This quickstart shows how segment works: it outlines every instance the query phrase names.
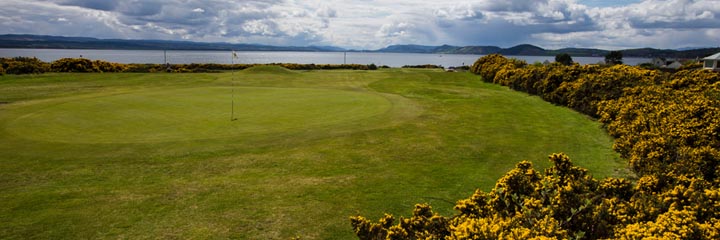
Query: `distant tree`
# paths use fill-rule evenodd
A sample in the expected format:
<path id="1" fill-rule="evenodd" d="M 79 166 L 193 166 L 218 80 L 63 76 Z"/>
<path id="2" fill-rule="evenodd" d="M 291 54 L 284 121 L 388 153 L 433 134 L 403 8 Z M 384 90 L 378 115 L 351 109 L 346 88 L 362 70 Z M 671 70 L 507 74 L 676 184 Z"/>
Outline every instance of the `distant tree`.
<path id="1" fill-rule="evenodd" d="M 623 63 L 622 60 L 623 57 L 622 52 L 618 51 L 611 51 L 606 55 L 605 56 L 605 63 L 610 65 L 621 64 Z"/>
<path id="2" fill-rule="evenodd" d="M 63 58 L 52 62 L 51 67 L 52 71 L 59 72 L 99 72 L 98 68 L 94 66 L 92 60 L 87 59 L 83 58 Z"/>
<path id="3" fill-rule="evenodd" d="M 573 61 L 572 57 L 568 54 L 566 53 L 562 53 L 555 56 L 555 61 L 564 65 L 572 65 Z"/>

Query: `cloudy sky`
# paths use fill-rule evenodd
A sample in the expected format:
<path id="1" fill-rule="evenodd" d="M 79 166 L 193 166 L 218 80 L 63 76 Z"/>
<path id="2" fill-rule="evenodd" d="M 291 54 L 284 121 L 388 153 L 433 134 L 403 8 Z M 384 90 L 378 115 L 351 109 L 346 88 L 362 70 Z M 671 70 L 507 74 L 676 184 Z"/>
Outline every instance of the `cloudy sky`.
<path id="1" fill-rule="evenodd" d="M 117 0 L 1 0 L 0 5 L 0 34 L 33 34 L 105 38 L 183 40 L 210 42 L 256 43 L 274 45 L 329 45 L 355 49 L 378 49 L 392 44 L 453 45 L 491 45 L 506 47 L 527 43 L 547 48 L 578 47 L 590 47 L 610 49 L 648 47 L 659 48 L 720 47 L 720 0 L 608 0 L 482 0 L 470 1 L 356 0 L 340 1 L 329 0 L 315 1 L 273 0 Z"/>

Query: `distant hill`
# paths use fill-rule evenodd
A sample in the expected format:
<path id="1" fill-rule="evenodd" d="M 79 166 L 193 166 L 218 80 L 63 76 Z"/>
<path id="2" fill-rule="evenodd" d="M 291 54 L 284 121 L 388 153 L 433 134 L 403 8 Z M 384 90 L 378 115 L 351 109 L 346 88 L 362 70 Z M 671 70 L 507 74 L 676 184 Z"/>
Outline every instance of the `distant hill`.
<path id="1" fill-rule="evenodd" d="M 488 54 L 499 53 L 502 49 L 502 48 L 495 46 L 464 46 L 466 47 L 461 47 L 453 52 L 451 53 L 464 54 Z"/>
<path id="2" fill-rule="evenodd" d="M 548 55 L 556 55 L 562 53 L 566 53 L 572 56 L 582 56 L 601 57 L 605 55 L 609 52 L 608 50 L 604 50 L 587 48 L 562 48 L 564 49 L 551 50 L 547 51 L 551 54 Z"/>
<path id="3" fill-rule="evenodd" d="M 382 52 L 405 53 L 427 53 L 450 54 L 489 54 L 498 53 L 503 49 L 495 46 L 462 46 L 464 47 L 447 45 L 437 46 L 411 45 L 390 45 L 388 47 L 372 51 L 373 52 Z"/>
<path id="4" fill-rule="evenodd" d="M 117 49 L 150 50 L 226 50 L 249 51 L 299 51 L 322 52 L 357 51 L 331 46 L 278 46 L 255 44 L 212 43 L 184 41 L 148 40 L 101 39 L 85 37 L 71 37 L 8 34 L 0 36 L 0 48 L 45 48 L 68 49 Z M 393 45 L 377 50 L 358 50 L 364 52 L 422 53 L 443 54 L 476 54 L 480 55 L 498 53 L 505 55 L 552 56 L 562 53 L 567 53 L 575 57 L 592 56 L 601 57 L 607 54 L 608 50 L 585 48 L 566 48 L 551 50 L 528 44 L 522 44 L 508 48 L 502 48 L 495 46 L 457 46 L 447 45 L 437 46 L 415 45 Z M 720 52 L 720 48 L 689 48 L 685 50 L 639 48 L 622 50 L 624 57 L 635 57 L 652 58 L 656 57 L 671 58 L 683 58 L 687 59 L 700 58 Z"/>
<path id="5" fill-rule="evenodd" d="M 209 43 L 185 41 L 148 40 L 101 39 L 82 37 L 66 37 L 35 35 L 20 35 L 11 34 L 7 35 L 0 35 L 0 48 L 44 48 L 67 49 L 110 49 L 155 50 L 226 50 L 249 51 L 308 51 L 315 52 L 320 51 L 324 52 L 333 51 L 344 51 L 344 49 L 330 46 L 310 46 L 306 47 L 286 46 L 276 46 L 256 44 Z"/>
<path id="6" fill-rule="evenodd" d="M 523 44 L 508 48 L 502 48 L 494 46 L 462 46 L 464 47 L 446 45 L 438 46 L 408 45 L 393 45 L 373 51 L 377 52 L 421 53 L 452 54 L 490 54 L 497 53 L 508 56 L 520 55 L 529 56 L 554 56 L 558 54 L 565 53 L 577 57 L 602 57 L 611 51 L 607 50 L 586 48 L 565 48 L 553 50 L 545 49 L 529 44 Z M 684 50 L 656 49 L 650 48 L 640 48 L 638 49 L 632 49 L 620 50 L 624 57 L 633 57 L 652 58 L 656 57 L 671 58 L 700 58 L 720 52 L 720 48 L 707 48 Z"/>
<path id="7" fill-rule="evenodd" d="M 508 55 L 522 55 L 531 56 L 548 55 L 548 52 L 544 49 L 533 45 L 527 44 L 521 44 L 523 45 L 519 45 L 506 49 L 502 49 L 499 54 Z"/>
<path id="8" fill-rule="evenodd" d="M 435 49 L 440 47 L 433 46 L 413 45 L 391 45 L 387 47 L 382 49 L 376 50 L 376 52 L 382 52 L 403 53 L 435 53 Z"/>

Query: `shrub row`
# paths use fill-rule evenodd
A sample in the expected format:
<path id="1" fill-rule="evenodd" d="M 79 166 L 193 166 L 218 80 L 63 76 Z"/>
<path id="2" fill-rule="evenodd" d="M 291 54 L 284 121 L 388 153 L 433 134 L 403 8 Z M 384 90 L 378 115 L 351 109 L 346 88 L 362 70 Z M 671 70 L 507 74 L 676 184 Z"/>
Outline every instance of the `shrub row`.
<path id="1" fill-rule="evenodd" d="M 547 101 L 560 105 L 567 106 L 590 116 L 597 117 L 597 103 L 604 100 L 615 99 L 621 96 L 625 88 L 635 86 L 652 84 L 658 81 L 664 76 L 661 72 L 623 65 L 604 66 L 594 65 L 581 65 L 577 64 L 565 65 L 554 63 L 547 65 L 529 65 L 522 61 L 515 59 L 509 59 L 497 54 L 482 57 L 471 67 L 471 71 L 480 75 L 484 81 L 507 86 L 515 90 L 537 95 Z"/>
<path id="2" fill-rule="evenodd" d="M 608 131 L 615 139 L 614 149 L 624 158 L 628 160 L 634 171 L 639 175 L 666 175 L 700 177 L 714 183 L 720 175 L 720 151 L 716 150 L 720 145 L 720 83 L 720 73 L 699 69 L 682 70 L 672 74 L 624 65 L 603 66 L 591 65 L 581 66 L 576 64 L 568 66 L 553 64 L 546 66 L 529 66 L 520 62 L 497 55 L 480 58 L 473 67 L 473 71 L 481 75 L 483 80 L 507 86 L 516 90 L 538 95 L 547 101 L 572 108 L 593 117 L 598 117 Z"/>
<path id="3" fill-rule="evenodd" d="M 443 66 L 430 64 L 425 64 L 421 65 L 405 65 L 401 67 L 404 68 L 419 68 L 430 69 L 439 68 L 443 68 Z"/>
<path id="4" fill-rule="evenodd" d="M 112 63 L 99 60 L 92 61 L 92 60 L 81 58 L 62 58 L 51 63 L 51 70 L 54 72 L 124 72 L 129 68 L 127 64 Z"/>
<path id="5" fill-rule="evenodd" d="M 598 239 L 602 238 L 625 239 L 720 239 L 720 109 L 720 77 L 718 73 L 702 70 L 683 70 L 673 74 L 622 65 L 608 66 L 589 66 L 552 64 L 548 66 L 529 66 L 524 62 L 495 55 L 489 55 L 479 59 L 470 70 L 481 75 L 484 81 L 500 84 L 536 95 L 556 104 L 567 106 L 597 118 L 615 139 L 614 149 L 627 160 L 639 179 L 634 182 L 625 179 L 611 178 L 600 180 L 593 179 L 584 168 L 573 166 L 568 157 L 558 153 L 549 157 L 555 165 L 541 173 L 533 169 L 529 162 L 522 162 L 502 177 L 490 192 L 477 191 L 470 198 L 458 201 L 455 207 L 458 213 L 449 217 L 438 216 L 425 204 L 417 205 L 411 217 L 397 220 L 389 214 L 376 222 L 357 216 L 350 218 L 355 232 L 361 239 L 564 239 Z"/>
<path id="6" fill-rule="evenodd" d="M 625 179 L 611 178 L 597 180 L 588 175 L 588 170 L 573 165 L 569 158 L 562 154 L 554 154 L 549 157 L 554 165 L 543 172 L 536 171 L 530 162 L 524 160 L 498 180 L 494 188 L 488 192 L 477 190 L 468 198 L 457 201 L 454 208 L 458 213 L 448 218 L 433 212 L 429 204 L 416 204 L 411 217 L 397 219 L 388 213 L 376 222 L 360 216 L 354 216 L 350 218 L 354 232 L 361 239 L 609 239 L 718 239 L 720 235 L 720 190 L 710 182 L 700 178 L 681 177 L 663 181 L 653 176 L 644 176 L 635 183 Z"/>
<path id="7" fill-rule="evenodd" d="M 720 121 L 720 74 L 704 70 L 684 70 L 674 74 L 669 78 L 656 84 L 632 87 L 625 90 L 623 96 L 598 103 L 600 120 L 615 139 L 614 149 L 627 159 L 635 171 L 640 175 L 653 175 L 669 178 L 684 176 L 700 178 L 720 184 Z"/>
<path id="8" fill-rule="evenodd" d="M 240 70 L 259 65 L 270 65 L 281 66 L 293 70 L 323 70 L 340 69 L 363 70 L 375 70 L 379 67 L 374 64 L 362 65 L 364 64 L 305 64 L 283 63 L 257 64 L 192 64 L 128 64 L 114 63 L 98 60 L 93 61 L 88 59 L 80 58 L 65 58 L 57 60 L 51 63 L 46 63 L 36 58 L 18 57 L 13 58 L 0 58 L 0 74 L 6 73 L 11 74 L 35 74 L 49 72 L 216 72 L 230 70 Z"/>
<path id="9" fill-rule="evenodd" d="M 50 71 L 50 65 L 36 58 L 22 57 L 16 57 L 12 58 L 0 58 L 0 68 L 4 69 L 4 73 L 11 74 L 35 74 L 44 73 Z"/>

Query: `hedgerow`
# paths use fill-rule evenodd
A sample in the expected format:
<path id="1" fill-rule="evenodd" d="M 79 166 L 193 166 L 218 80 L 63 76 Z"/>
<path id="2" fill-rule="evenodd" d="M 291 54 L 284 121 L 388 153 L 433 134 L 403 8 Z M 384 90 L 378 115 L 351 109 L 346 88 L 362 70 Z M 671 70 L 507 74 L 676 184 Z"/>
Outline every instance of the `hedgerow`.
<path id="1" fill-rule="evenodd" d="M 0 58 L 0 65 L 5 69 L 5 73 L 10 74 L 38 74 L 48 72 L 50 69 L 50 65 L 36 58 L 22 57 L 14 57 L 12 58 Z"/>
<path id="2" fill-rule="evenodd" d="M 405 65 L 401 67 L 404 68 L 415 68 L 430 69 L 439 68 L 443 68 L 443 66 L 430 64 L 425 64 L 421 65 Z"/>
<path id="3" fill-rule="evenodd" d="M 608 131 L 615 139 L 614 149 L 630 162 L 630 164 L 637 173 L 643 175 L 657 174 L 674 176 L 685 175 L 699 177 L 712 182 L 717 182 L 720 171 L 720 150 L 720 97 L 720 75 L 704 70 L 685 70 L 677 73 L 667 80 L 657 84 L 626 89 L 624 96 L 599 103 L 600 122 L 604 123 Z"/>
<path id="4" fill-rule="evenodd" d="M 17 57 L 13 58 L 0 58 L 0 66 L 9 74 L 26 74 L 51 72 L 144 72 L 148 73 L 159 72 L 193 73 L 204 72 L 216 72 L 234 70 L 241 70 L 256 66 L 270 65 L 275 66 L 279 66 L 293 70 L 328 70 L 339 69 L 362 70 L 377 70 L 378 66 L 374 64 L 306 64 L 284 63 L 254 64 L 219 64 L 211 63 L 199 64 L 195 63 L 189 64 L 127 64 L 115 63 L 98 60 L 92 60 L 81 58 L 63 58 L 50 63 L 46 63 L 36 58 Z"/>
<path id="5" fill-rule="evenodd" d="M 720 77 L 718 73 L 700 69 L 682 70 L 674 74 L 622 65 L 604 66 L 551 64 L 547 66 L 528 65 L 521 61 L 510 59 L 495 54 L 482 57 L 471 67 L 471 71 L 482 76 L 483 80 L 537 95 L 550 102 L 575 109 L 590 116 L 597 117 L 615 141 L 613 148 L 626 159 L 638 178 L 634 181 L 619 178 L 593 179 L 587 170 L 573 165 L 567 156 L 555 153 L 549 157 L 554 165 L 542 173 L 535 170 L 530 162 L 524 161 L 503 176 L 489 193 L 478 190 L 469 198 L 458 201 L 455 206 L 456 214 L 446 217 L 433 213 L 429 204 L 417 204 L 410 218 L 398 218 L 387 215 L 376 222 L 357 216 L 351 217 L 352 227 L 360 239 L 646 239 L 720 239 L 720 127 Z"/>
<path id="6" fill-rule="evenodd" d="M 51 63 L 51 70 L 54 72 L 123 72 L 129 68 L 127 64 L 114 63 L 97 60 L 93 61 L 88 59 L 82 58 L 62 58 Z"/>
<path id="7" fill-rule="evenodd" d="M 488 192 L 477 190 L 470 198 L 458 200 L 454 208 L 458 213 L 449 217 L 443 217 L 433 212 L 431 206 L 417 203 L 411 217 L 397 219 L 388 213 L 377 222 L 358 216 L 350 217 L 354 231 L 360 239 L 576 239 L 601 239 L 605 238 L 624 239 L 657 238 L 668 239 L 716 239 L 720 233 L 720 191 L 712 183 L 700 178 L 678 177 L 661 185 L 662 181 L 653 176 L 644 176 L 635 183 L 625 179 L 611 178 L 596 180 L 589 175 L 588 170 L 574 165 L 565 154 L 554 154 L 549 157 L 554 165 L 543 172 L 536 171 L 530 162 L 524 160 L 498 180 L 494 188 Z"/>

